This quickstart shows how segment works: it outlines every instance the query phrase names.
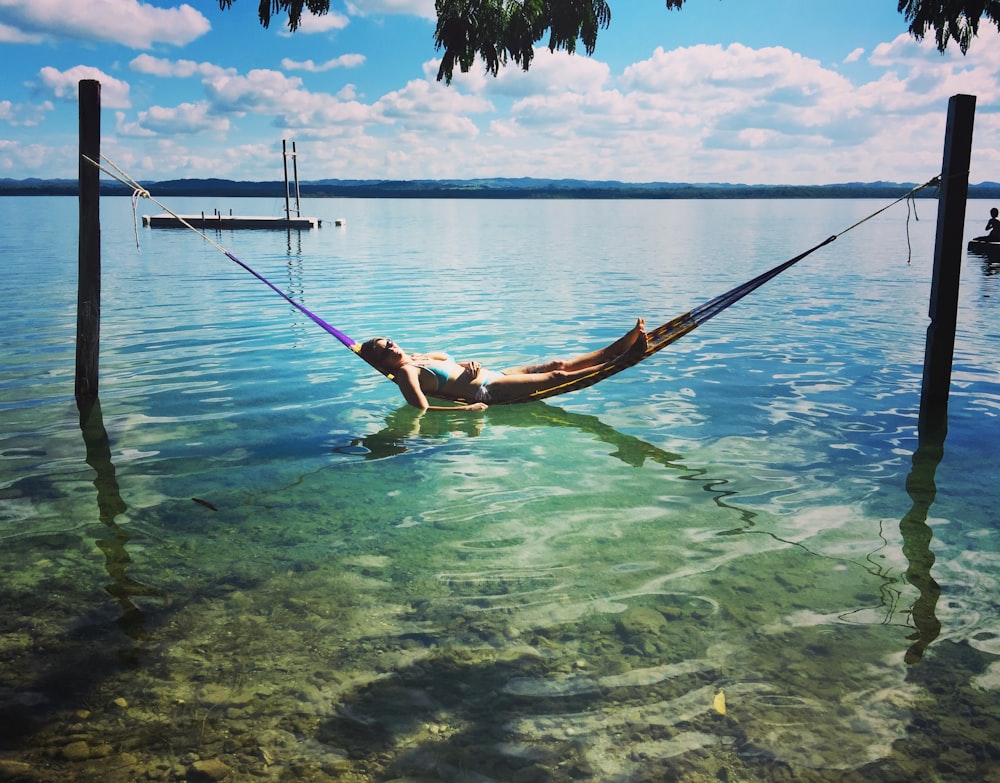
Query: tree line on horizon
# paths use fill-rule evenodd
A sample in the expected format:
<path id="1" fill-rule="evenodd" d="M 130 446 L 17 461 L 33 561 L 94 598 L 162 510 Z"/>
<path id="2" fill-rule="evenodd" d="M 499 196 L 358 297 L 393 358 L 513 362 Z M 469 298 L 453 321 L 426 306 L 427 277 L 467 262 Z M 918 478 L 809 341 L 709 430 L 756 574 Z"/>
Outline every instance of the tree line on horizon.
<path id="1" fill-rule="evenodd" d="M 584 199 L 653 199 L 820 198 L 900 198 L 914 187 L 915 183 L 861 182 L 815 185 L 752 185 L 728 183 L 636 183 L 566 179 L 493 178 L 461 180 L 323 180 L 301 182 L 299 186 L 301 196 L 317 198 L 476 198 L 541 199 L 545 198 Z M 183 179 L 141 183 L 158 196 L 237 197 L 279 198 L 285 195 L 284 181 L 240 181 L 217 179 Z M 76 179 L 0 179 L 0 196 L 78 196 L 79 190 Z M 972 199 L 1000 199 L 1000 183 L 984 182 L 970 185 L 968 197 Z M 105 196 L 132 196 L 132 190 L 114 181 L 101 181 L 101 194 Z M 916 198 L 936 198 L 937 190 L 928 188 L 917 193 Z"/>

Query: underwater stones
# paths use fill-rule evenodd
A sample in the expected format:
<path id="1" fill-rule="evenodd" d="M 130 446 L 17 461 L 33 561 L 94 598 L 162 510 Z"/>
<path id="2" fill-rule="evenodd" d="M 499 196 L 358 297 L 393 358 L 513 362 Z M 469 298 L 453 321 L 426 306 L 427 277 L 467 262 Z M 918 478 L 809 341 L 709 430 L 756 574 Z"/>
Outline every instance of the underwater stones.
<path id="1" fill-rule="evenodd" d="M 511 783 L 547 783 L 552 780 L 551 772 L 544 766 L 540 764 L 533 764 L 516 771 L 511 778 Z"/>
<path id="2" fill-rule="evenodd" d="M 620 634 L 629 642 L 648 634 L 657 635 L 666 628 L 667 622 L 663 615 L 658 611 L 648 607 L 639 606 L 630 607 L 623 612 L 617 623 L 617 628 Z"/>
<path id="3" fill-rule="evenodd" d="M 0 779 L 17 779 L 18 776 L 23 776 L 27 781 L 29 775 L 32 771 L 31 765 L 25 762 L 13 760 L 0 759 Z"/>
<path id="4" fill-rule="evenodd" d="M 217 759 L 208 759 L 193 762 L 187 769 L 187 775 L 189 783 L 214 783 L 217 781 L 222 781 L 230 775 L 232 770 L 224 763 Z"/>
<path id="5" fill-rule="evenodd" d="M 666 618 L 657 610 L 647 606 L 635 606 L 626 609 L 616 623 L 616 629 L 620 638 L 626 645 L 625 654 L 643 657 L 660 653 L 665 640 L 661 635 L 666 630 L 667 624 Z"/>
<path id="6" fill-rule="evenodd" d="M 60 749 L 60 756 L 69 761 L 84 761 L 91 758 L 91 749 L 88 743 L 82 740 L 78 740 L 69 743 Z"/>

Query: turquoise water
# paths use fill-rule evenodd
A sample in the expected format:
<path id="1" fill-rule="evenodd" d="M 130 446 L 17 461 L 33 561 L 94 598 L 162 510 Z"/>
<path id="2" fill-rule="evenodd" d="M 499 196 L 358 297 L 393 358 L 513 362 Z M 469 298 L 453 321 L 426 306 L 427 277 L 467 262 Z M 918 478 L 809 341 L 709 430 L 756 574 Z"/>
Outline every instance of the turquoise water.
<path id="1" fill-rule="evenodd" d="M 964 260 L 953 385 L 944 443 L 918 443 L 917 424 L 935 223 L 934 202 L 920 201 L 918 222 L 902 204 L 853 230 L 652 359 L 597 386 L 543 403 L 489 409 L 485 414 L 418 412 L 404 406 L 398 391 L 298 312 L 189 231 L 136 230 L 127 198 L 102 202 L 104 282 L 100 403 L 82 416 L 72 395 L 76 304 L 76 201 L 0 200 L 0 245 L 8 288 L 0 318 L 0 601 L 0 779 L 182 780 L 215 763 L 239 780 L 645 781 L 756 780 L 996 780 L 1000 635 L 997 607 L 1000 564 L 993 460 L 1000 413 L 1000 267 L 972 254 Z M 320 231 L 211 234 L 233 253 L 354 338 L 386 334 L 410 350 L 444 349 L 495 368 L 589 350 L 620 336 L 641 315 L 653 326 L 783 261 L 885 205 L 869 201 L 320 201 L 304 205 L 325 223 Z M 176 200 L 173 210 L 278 214 L 281 202 Z M 967 234 L 979 233 L 990 204 L 971 202 Z"/>

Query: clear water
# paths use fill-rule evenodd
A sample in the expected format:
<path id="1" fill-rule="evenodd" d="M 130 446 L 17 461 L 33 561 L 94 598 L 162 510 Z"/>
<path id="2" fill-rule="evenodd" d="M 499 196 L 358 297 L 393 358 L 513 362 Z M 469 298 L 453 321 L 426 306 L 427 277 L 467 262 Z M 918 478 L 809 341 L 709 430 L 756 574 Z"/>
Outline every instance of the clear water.
<path id="1" fill-rule="evenodd" d="M 128 199 L 102 202 L 104 276 L 100 405 L 82 420 L 73 396 L 77 227 L 75 199 L 0 200 L 0 261 L 7 283 L 0 320 L 0 779 L 182 780 L 195 764 L 224 763 L 238 780 L 647 781 L 686 780 L 997 780 L 1000 567 L 994 458 L 1000 406 L 1000 266 L 970 254 L 964 261 L 953 385 L 943 452 L 926 445 L 914 459 L 935 224 L 934 202 L 920 201 L 918 222 L 900 205 L 843 236 L 654 358 L 597 386 L 544 403 L 424 416 L 404 406 L 398 391 L 272 292 L 190 232 L 140 229 L 138 251 Z M 871 201 L 545 201 L 327 200 L 304 205 L 325 227 L 314 232 L 232 232 L 212 238 L 356 339 L 384 333 L 411 350 L 443 349 L 495 368 L 588 350 L 614 340 L 641 315 L 653 326 L 775 265 L 884 206 Z M 278 215 L 281 202 L 176 200 L 171 209 Z M 972 202 L 967 234 L 980 230 L 991 204 Z"/>

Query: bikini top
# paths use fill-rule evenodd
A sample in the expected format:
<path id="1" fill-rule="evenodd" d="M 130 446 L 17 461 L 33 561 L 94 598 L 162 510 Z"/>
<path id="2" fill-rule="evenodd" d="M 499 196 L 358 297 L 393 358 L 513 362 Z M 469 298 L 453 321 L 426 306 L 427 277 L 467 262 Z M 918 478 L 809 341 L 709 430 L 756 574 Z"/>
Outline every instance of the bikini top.
<path id="1" fill-rule="evenodd" d="M 442 360 L 432 359 L 422 359 L 411 362 L 420 368 L 428 371 L 436 378 L 437 384 L 437 389 L 441 389 L 451 378 L 451 374 L 448 368 L 442 364 Z"/>

